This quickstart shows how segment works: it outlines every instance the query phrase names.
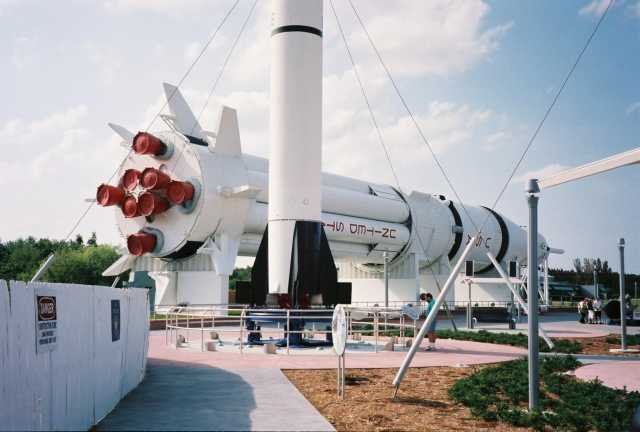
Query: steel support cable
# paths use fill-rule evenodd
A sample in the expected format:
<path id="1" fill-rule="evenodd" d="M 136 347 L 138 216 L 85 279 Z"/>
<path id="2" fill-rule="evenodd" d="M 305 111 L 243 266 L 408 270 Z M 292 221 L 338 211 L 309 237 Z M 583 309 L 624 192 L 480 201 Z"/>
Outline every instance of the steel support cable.
<path id="1" fill-rule="evenodd" d="M 259 0 L 254 0 L 250 10 L 233 42 L 217 76 L 212 85 L 204 104 L 199 112 L 189 133 L 191 136 L 198 125 L 200 120 L 210 101 L 225 71 L 229 61 L 233 54 L 237 45 L 243 34 L 249 21 L 252 16 L 258 1 Z M 173 166 L 174 170 L 180 161 L 184 150 L 183 146 Z"/>
<path id="2" fill-rule="evenodd" d="M 388 148 L 384 140 L 378 123 L 368 97 L 364 85 L 362 81 L 355 61 L 351 51 L 340 21 L 334 6 L 333 0 L 330 0 L 330 5 L 338 27 L 348 57 L 352 65 L 353 71 L 373 124 L 376 130 L 378 138 L 386 157 L 390 169 L 394 178 L 396 186 L 399 192 L 403 192 L 397 173 L 392 162 Z M 414 231 L 423 251 L 425 250 L 425 245 L 417 229 Z"/>
<path id="3" fill-rule="evenodd" d="M 359 14 L 352 0 L 348 0 L 351 7 L 370 44 L 376 55 L 394 89 L 404 108 L 410 118 L 422 140 L 427 147 L 433 159 L 446 182 L 458 201 L 464 212 L 477 231 L 478 227 L 466 208 L 461 198 L 432 147 L 399 89 L 392 75 Z"/>
<path id="4" fill-rule="evenodd" d="M 569 80 L 573 74 L 581 60 L 584 54 L 590 45 L 615 0 L 610 0 L 606 8 L 603 12 L 579 53 L 576 59 L 569 70 L 555 95 L 529 140 L 522 154 L 518 160 L 499 193 L 491 208 L 493 211 L 498 204 L 533 144 L 543 126 L 564 90 Z M 477 235 L 481 234 L 482 230 L 490 218 L 491 214 L 489 211 L 479 230 Z"/>
<path id="5" fill-rule="evenodd" d="M 225 15 L 200 52 L 187 69 L 179 81 L 176 87 L 166 100 L 158 112 L 154 116 L 146 128 L 145 133 L 149 130 L 164 109 L 173 98 L 179 89 L 216 37 L 220 30 L 241 0 L 236 0 L 234 3 Z M 67 241 L 73 234 L 95 204 L 95 201 L 91 201 L 65 237 L 63 241 Z M 105 183 L 110 183 L 122 167 L 127 158 L 131 155 L 132 150 L 131 148 Z"/>
<path id="6" fill-rule="evenodd" d="M 341 24 L 334 6 L 333 0 L 330 0 L 330 5 L 338 27 L 348 57 L 351 63 L 353 71 L 369 113 L 380 143 L 382 147 L 396 183 L 397 186 L 401 191 L 399 179 L 391 161 L 390 154 L 382 136 L 379 126 L 373 111 L 362 81 L 355 61 L 353 57 Z"/>

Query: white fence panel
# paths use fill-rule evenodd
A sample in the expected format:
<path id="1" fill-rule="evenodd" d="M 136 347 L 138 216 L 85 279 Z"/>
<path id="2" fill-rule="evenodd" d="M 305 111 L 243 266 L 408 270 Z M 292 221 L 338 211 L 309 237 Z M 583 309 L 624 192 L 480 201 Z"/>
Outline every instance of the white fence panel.
<path id="1" fill-rule="evenodd" d="M 148 346 L 148 294 L 146 290 L 138 289 L 125 290 L 106 287 L 65 284 L 12 282 L 8 285 L 0 280 L 0 430 L 86 430 L 106 416 L 126 394 L 138 385 L 144 376 Z M 53 351 L 36 352 L 36 290 L 47 290 L 56 296 L 57 319 L 57 345 Z M 120 300 L 120 339 L 112 341 L 112 300 Z"/>
<path id="2" fill-rule="evenodd" d="M 0 407 L 8 407 L 10 394 L 11 392 L 9 385 L 10 364 L 9 361 L 9 336 L 8 338 L 10 308 L 8 286 L 5 281 L 0 280 Z M 0 409 L 0 424 L 9 424 L 9 418 L 10 412 Z"/>

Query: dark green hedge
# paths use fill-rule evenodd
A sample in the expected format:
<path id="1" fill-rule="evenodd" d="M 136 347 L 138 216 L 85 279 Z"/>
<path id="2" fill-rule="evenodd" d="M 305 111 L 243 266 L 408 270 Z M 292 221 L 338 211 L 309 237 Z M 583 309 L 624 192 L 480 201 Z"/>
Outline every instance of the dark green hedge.
<path id="1" fill-rule="evenodd" d="M 599 381 L 583 382 L 563 373 L 581 365 L 576 359 L 570 356 L 565 357 L 550 357 L 541 359 L 541 376 L 540 411 L 529 412 L 526 408 L 528 399 L 528 389 L 527 360 L 518 360 L 483 369 L 468 377 L 460 380 L 450 389 L 450 396 L 456 401 L 470 408 L 473 415 L 488 420 L 498 420 L 517 426 L 531 427 L 537 430 L 602 431 L 610 432 L 627 430 L 635 409 L 640 403 L 640 393 L 616 390 L 603 386 Z"/>

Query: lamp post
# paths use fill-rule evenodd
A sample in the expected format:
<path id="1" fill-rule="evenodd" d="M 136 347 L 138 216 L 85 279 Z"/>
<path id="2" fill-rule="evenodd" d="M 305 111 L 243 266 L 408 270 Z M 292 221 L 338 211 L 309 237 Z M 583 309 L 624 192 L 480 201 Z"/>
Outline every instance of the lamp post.
<path id="1" fill-rule="evenodd" d="M 599 292 L 597 278 L 597 272 L 594 268 L 593 274 L 594 286 L 594 296 L 597 300 L 599 297 Z"/>
<path id="2" fill-rule="evenodd" d="M 619 249 L 620 257 L 620 303 L 621 337 L 621 348 L 624 352 L 627 348 L 626 333 L 626 313 L 625 290 L 625 281 L 624 258 L 624 252 L 625 242 L 624 238 L 620 238 L 618 245 Z"/>
<path id="3" fill-rule="evenodd" d="M 529 211 L 528 238 L 528 340 L 528 370 L 529 392 L 529 411 L 537 409 L 539 405 L 539 348 L 538 325 L 538 246 L 537 242 L 538 238 L 538 202 L 539 198 L 536 194 L 540 191 L 538 184 L 537 179 L 530 179 L 526 188 Z"/>
<path id="4" fill-rule="evenodd" d="M 383 251 L 384 267 L 384 304 L 385 308 L 389 308 L 389 279 L 388 266 L 389 260 L 388 253 L 386 250 L 384 253 Z"/>

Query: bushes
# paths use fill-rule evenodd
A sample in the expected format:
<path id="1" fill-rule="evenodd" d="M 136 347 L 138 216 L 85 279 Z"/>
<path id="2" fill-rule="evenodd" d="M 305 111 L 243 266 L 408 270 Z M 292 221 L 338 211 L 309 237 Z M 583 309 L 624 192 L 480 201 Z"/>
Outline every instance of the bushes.
<path id="1" fill-rule="evenodd" d="M 456 401 L 470 408 L 473 415 L 488 420 L 500 420 L 516 426 L 534 427 L 537 431 L 548 427 L 561 430 L 584 431 L 593 430 L 610 432 L 624 430 L 629 424 L 635 408 L 640 402 L 640 393 L 610 389 L 597 381 L 583 382 L 562 373 L 579 367 L 579 362 L 571 356 L 541 358 L 540 370 L 541 380 L 540 411 L 530 412 L 524 408 L 528 399 L 528 380 L 526 360 L 517 360 L 481 370 L 469 377 L 459 380 L 450 390 L 450 396 Z"/>
<path id="2" fill-rule="evenodd" d="M 494 333 L 483 330 L 477 332 L 465 331 L 441 330 L 437 332 L 439 338 L 462 340 L 468 340 L 478 342 L 498 344 L 508 345 L 526 348 L 528 345 L 528 339 L 527 335 L 520 333 L 515 334 L 505 333 Z M 553 352 L 572 354 L 581 352 L 582 348 L 581 343 L 567 340 L 554 340 L 555 345 Z M 540 339 L 540 352 L 546 352 L 551 351 L 544 340 Z"/>

